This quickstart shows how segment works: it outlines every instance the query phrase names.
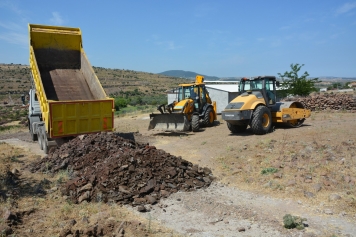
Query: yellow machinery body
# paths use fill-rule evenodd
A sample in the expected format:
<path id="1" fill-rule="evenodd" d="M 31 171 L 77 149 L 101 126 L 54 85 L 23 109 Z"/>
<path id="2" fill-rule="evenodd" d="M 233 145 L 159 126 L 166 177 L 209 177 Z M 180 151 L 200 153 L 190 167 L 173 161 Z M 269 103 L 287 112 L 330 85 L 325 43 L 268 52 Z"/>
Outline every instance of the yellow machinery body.
<path id="1" fill-rule="evenodd" d="M 236 133 L 243 132 L 249 125 L 255 134 L 261 135 L 270 132 L 272 123 L 276 124 L 281 123 L 288 125 L 290 127 L 297 127 L 301 126 L 306 118 L 310 117 L 311 111 L 305 108 L 303 104 L 296 101 L 276 102 L 276 90 L 275 86 L 279 84 L 273 76 L 264 76 L 251 79 L 242 79 L 240 85 L 241 94 L 231 101 L 222 112 L 222 119 L 226 121 L 227 125 L 231 132 Z"/>
<path id="2" fill-rule="evenodd" d="M 40 119 L 43 123 L 47 138 L 56 138 L 74 136 L 81 134 L 92 133 L 104 131 L 113 131 L 114 125 L 114 100 L 108 97 L 102 87 L 92 67 L 89 62 L 82 46 L 82 37 L 81 30 L 77 28 L 29 24 L 29 30 L 30 66 L 33 78 L 33 82 L 36 95 L 41 110 Z"/>
<path id="3" fill-rule="evenodd" d="M 292 125 L 298 123 L 298 120 L 304 119 L 310 117 L 312 111 L 305 109 L 302 103 L 294 101 L 288 101 L 284 102 L 277 102 L 274 106 L 270 108 L 272 117 L 272 123 L 287 123 Z M 243 105 L 238 109 L 233 108 L 224 110 L 224 113 L 236 111 L 240 112 L 245 111 L 251 111 L 251 115 L 255 108 L 261 105 L 266 106 L 266 104 L 263 98 L 257 98 L 255 95 L 252 94 L 248 95 L 241 95 L 232 100 L 230 103 L 234 103 L 236 104 L 243 103 Z M 242 117 L 242 119 L 250 119 L 250 115 L 245 117 Z"/>
<path id="4" fill-rule="evenodd" d="M 191 129 L 195 131 L 199 130 L 199 119 L 207 126 L 211 126 L 217 118 L 216 111 L 216 102 L 212 101 L 207 90 L 206 90 L 203 76 L 197 75 L 196 78 L 195 83 L 180 84 L 179 86 L 177 95 L 178 99 L 171 104 L 166 106 L 161 105 L 157 109 L 162 113 L 158 114 L 151 114 L 150 117 L 151 118 L 148 130 L 152 129 L 170 131 L 187 131 Z"/>

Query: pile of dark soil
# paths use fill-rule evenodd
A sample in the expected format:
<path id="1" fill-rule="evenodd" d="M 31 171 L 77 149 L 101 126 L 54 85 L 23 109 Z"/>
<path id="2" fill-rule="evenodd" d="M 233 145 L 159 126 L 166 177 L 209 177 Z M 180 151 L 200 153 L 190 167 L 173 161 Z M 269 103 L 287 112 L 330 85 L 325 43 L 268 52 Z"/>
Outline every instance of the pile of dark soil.
<path id="1" fill-rule="evenodd" d="M 74 203 L 79 203 L 85 200 L 92 201 L 113 202 L 123 204 L 139 205 L 156 203 L 160 198 L 169 196 L 172 193 L 179 191 L 189 191 L 209 186 L 213 178 L 210 168 L 201 168 L 179 157 L 174 156 L 161 150 L 147 144 L 140 144 L 131 140 L 127 140 L 114 133 L 101 133 L 80 136 L 63 145 L 55 150 L 51 150 L 49 156 L 32 165 L 31 169 L 32 173 L 37 171 L 54 173 L 60 170 L 67 169 L 71 174 L 70 180 L 63 185 L 61 190 L 63 194 L 69 196 Z"/>

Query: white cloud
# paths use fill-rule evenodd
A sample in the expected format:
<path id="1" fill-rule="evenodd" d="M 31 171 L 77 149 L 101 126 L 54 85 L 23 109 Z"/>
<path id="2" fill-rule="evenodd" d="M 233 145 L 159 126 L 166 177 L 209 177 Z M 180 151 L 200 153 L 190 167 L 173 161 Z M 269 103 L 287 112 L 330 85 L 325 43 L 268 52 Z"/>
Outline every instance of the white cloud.
<path id="1" fill-rule="evenodd" d="M 168 49 L 173 50 L 177 49 L 176 48 L 175 43 L 173 41 L 169 41 L 168 44 Z"/>
<path id="2" fill-rule="evenodd" d="M 227 55 L 221 58 L 214 63 L 222 67 L 231 66 L 237 66 L 242 64 L 245 63 L 246 59 L 243 55 L 238 55 L 230 54 L 232 55 Z"/>
<path id="3" fill-rule="evenodd" d="M 174 41 L 156 41 L 155 44 L 158 45 L 163 46 L 164 49 L 173 50 L 175 50 L 179 48 L 183 48 L 175 45 L 177 44 L 174 43 Z"/>
<path id="4" fill-rule="evenodd" d="M 8 32 L 10 33 L 6 33 L 0 34 L 0 39 L 8 42 L 9 43 L 13 44 L 20 45 L 27 48 L 28 46 L 28 35 L 26 34 L 17 33 L 13 32 Z"/>
<path id="5" fill-rule="evenodd" d="M 280 39 L 274 39 L 271 43 L 271 47 L 277 47 L 281 45 L 282 44 L 282 40 Z"/>
<path id="6" fill-rule="evenodd" d="M 200 6 L 196 7 L 195 11 L 194 16 L 198 18 L 203 17 L 209 16 L 213 15 L 213 12 L 215 12 L 215 8 L 214 7 L 209 5 L 210 4 L 201 4 Z"/>
<path id="7" fill-rule="evenodd" d="M 320 41 L 316 41 L 315 44 L 318 45 L 322 45 L 328 42 L 327 40 L 318 40 Z"/>
<path id="8" fill-rule="evenodd" d="M 303 32 L 299 34 L 297 38 L 300 40 L 307 41 L 316 39 L 319 34 L 319 32 L 311 31 L 307 31 L 309 32 Z"/>
<path id="9" fill-rule="evenodd" d="M 350 11 L 355 8 L 356 8 L 356 2 L 351 2 L 353 3 L 346 3 L 337 9 L 336 12 L 337 15 L 346 13 Z"/>
<path id="10" fill-rule="evenodd" d="M 279 28 L 281 30 L 287 30 L 293 28 L 290 26 L 284 26 Z"/>
<path id="11" fill-rule="evenodd" d="M 12 22 L 1 22 L 0 20 L 0 27 L 4 28 L 8 30 L 15 31 L 21 31 L 23 30 L 23 26 L 20 25 L 16 23 Z"/>
<path id="12" fill-rule="evenodd" d="M 52 12 L 52 18 L 50 18 L 50 21 L 52 25 L 61 25 L 65 22 L 64 21 L 61 16 L 58 12 Z"/>
<path id="13" fill-rule="evenodd" d="M 3 8 L 8 9 L 14 12 L 19 15 L 22 15 L 23 13 L 23 11 L 16 6 L 12 1 L 1 1 L 0 4 L 0 8 Z"/>
<path id="14" fill-rule="evenodd" d="M 175 50 L 183 47 L 179 46 L 177 46 L 174 41 L 164 40 L 161 39 L 159 35 L 153 34 L 150 38 L 145 41 L 150 42 L 151 42 L 156 45 L 161 46 L 162 46 L 163 49 L 170 50 Z"/>

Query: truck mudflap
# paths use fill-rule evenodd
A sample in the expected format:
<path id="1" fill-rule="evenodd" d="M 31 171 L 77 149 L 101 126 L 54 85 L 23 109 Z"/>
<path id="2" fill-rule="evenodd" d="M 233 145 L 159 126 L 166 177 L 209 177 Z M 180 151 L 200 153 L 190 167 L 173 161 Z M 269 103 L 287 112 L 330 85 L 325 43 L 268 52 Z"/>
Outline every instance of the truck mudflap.
<path id="1" fill-rule="evenodd" d="M 177 114 L 171 113 L 173 114 L 150 114 L 150 123 L 148 129 L 149 130 L 154 129 L 154 130 L 175 131 L 189 131 L 190 129 L 190 123 L 186 115 L 182 114 Z"/>

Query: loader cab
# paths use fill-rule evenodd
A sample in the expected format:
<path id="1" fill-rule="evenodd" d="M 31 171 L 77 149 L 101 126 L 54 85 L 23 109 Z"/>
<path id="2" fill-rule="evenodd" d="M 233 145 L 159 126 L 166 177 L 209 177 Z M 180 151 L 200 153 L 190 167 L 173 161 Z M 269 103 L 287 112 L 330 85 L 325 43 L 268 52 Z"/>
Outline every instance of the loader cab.
<path id="1" fill-rule="evenodd" d="M 199 112 L 201 111 L 206 103 L 211 103 L 211 101 L 205 86 L 205 84 L 192 84 L 190 85 L 184 85 L 178 89 L 178 102 L 184 100 L 188 99 L 192 99 L 194 102 L 194 106 L 196 111 Z"/>
<path id="2" fill-rule="evenodd" d="M 264 98 L 265 103 L 268 107 L 272 107 L 276 102 L 276 78 L 273 76 L 261 76 L 250 79 L 244 78 L 242 78 L 239 87 L 241 94 L 253 94 L 258 98 Z M 279 84 L 278 82 L 277 85 Z"/>

